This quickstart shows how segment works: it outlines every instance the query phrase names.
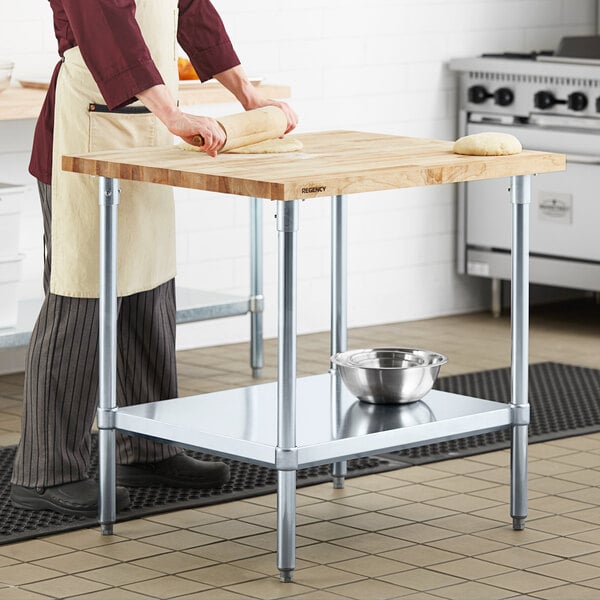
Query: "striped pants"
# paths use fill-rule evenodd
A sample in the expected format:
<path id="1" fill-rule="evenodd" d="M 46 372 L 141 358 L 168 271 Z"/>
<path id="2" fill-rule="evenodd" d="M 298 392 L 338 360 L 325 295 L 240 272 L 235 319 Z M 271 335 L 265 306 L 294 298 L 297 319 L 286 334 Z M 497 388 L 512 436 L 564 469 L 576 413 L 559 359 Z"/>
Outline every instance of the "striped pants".
<path id="1" fill-rule="evenodd" d="M 72 298 L 49 293 L 51 246 L 51 186 L 39 183 L 44 226 L 44 288 L 46 296 L 32 334 L 26 360 L 22 430 L 14 464 L 12 483 L 28 487 L 48 487 L 86 479 L 90 460 L 91 430 L 97 405 L 98 385 L 98 319 L 99 303 L 97 299 Z M 152 290 L 118 299 L 118 330 L 117 400 L 119 407 L 177 397 L 175 338 L 175 286 L 172 280 Z M 117 434 L 117 461 L 122 464 L 153 462 L 168 458 L 182 451 L 177 448 L 151 441 Z"/>

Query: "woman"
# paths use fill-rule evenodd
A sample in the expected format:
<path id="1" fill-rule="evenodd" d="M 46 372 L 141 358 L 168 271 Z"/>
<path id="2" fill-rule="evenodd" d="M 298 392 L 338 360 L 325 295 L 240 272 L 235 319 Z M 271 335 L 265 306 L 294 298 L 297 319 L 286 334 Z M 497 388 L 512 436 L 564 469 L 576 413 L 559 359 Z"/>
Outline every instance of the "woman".
<path id="1" fill-rule="evenodd" d="M 63 154 L 169 144 L 175 134 L 192 144 L 198 134 L 205 141 L 201 149 L 213 157 L 225 140 L 223 131 L 213 118 L 184 114 L 177 105 L 176 39 L 185 50 L 202 80 L 216 78 L 235 95 L 246 110 L 272 105 L 282 108 L 288 119 L 288 132 L 294 128 L 298 118 L 287 104 L 262 98 L 246 77 L 221 20 L 210 0 L 50 0 L 61 61 L 56 67 L 36 129 L 30 171 L 38 180 L 44 223 L 44 286 L 46 297 L 33 332 L 26 363 L 22 433 L 13 469 L 11 499 L 17 506 L 29 509 L 51 509 L 62 513 L 94 515 L 98 509 L 98 483 L 88 478 L 91 431 L 97 400 L 98 362 L 98 227 L 97 184 L 90 178 L 60 170 L 60 158 Z M 118 354 L 117 402 L 122 406 L 177 397 L 175 349 L 175 245 L 173 200 L 170 187 L 122 181 L 123 195 L 119 211 Z M 182 487 L 218 487 L 229 479 L 228 467 L 222 462 L 201 462 L 185 455 L 181 449 L 147 440 L 118 435 L 117 450 L 117 482 L 122 485 L 166 485 Z M 117 487 L 117 510 L 130 503 L 126 489 Z"/>

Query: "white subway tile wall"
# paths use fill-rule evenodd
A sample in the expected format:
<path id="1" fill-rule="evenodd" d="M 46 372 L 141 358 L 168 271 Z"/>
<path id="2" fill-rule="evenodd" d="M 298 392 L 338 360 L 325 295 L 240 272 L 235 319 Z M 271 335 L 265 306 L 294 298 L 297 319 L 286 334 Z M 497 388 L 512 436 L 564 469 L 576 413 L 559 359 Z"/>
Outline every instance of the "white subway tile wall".
<path id="1" fill-rule="evenodd" d="M 456 80 L 445 65 L 450 58 L 504 50 L 519 51 L 554 48 L 562 36 L 595 33 L 597 20 L 597 0 L 350 0 L 215 0 L 249 75 L 292 86 L 292 103 L 301 116 L 300 131 L 346 128 L 453 140 L 456 134 Z M 349 202 L 349 324 L 355 326 L 406 320 L 477 310 L 488 303 L 488 282 L 464 278 L 455 274 L 455 191 L 451 185 L 433 188 L 358 195 Z M 177 202 L 179 284 L 219 291 L 246 294 L 249 287 L 249 201 L 178 189 Z M 329 200 L 320 198 L 301 205 L 298 330 L 302 333 L 323 330 L 329 327 L 328 289 L 329 265 Z M 0 57 L 16 61 L 15 78 L 48 75 L 56 59 L 50 9 L 46 0 L 24 0 L 0 3 Z M 41 292 L 41 220 L 33 185 L 22 206 L 22 251 L 25 255 L 20 296 L 33 297 Z M 26 172 L 33 122 L 0 123 L 0 181 L 32 182 Z M 178 330 L 178 347 L 185 348 L 247 340 L 250 332 L 247 317 L 185 325 Z M 264 202 L 265 336 L 275 336 L 277 307 L 275 204 Z M 234 104 L 195 108 L 195 112 L 216 115 L 239 110 Z"/>

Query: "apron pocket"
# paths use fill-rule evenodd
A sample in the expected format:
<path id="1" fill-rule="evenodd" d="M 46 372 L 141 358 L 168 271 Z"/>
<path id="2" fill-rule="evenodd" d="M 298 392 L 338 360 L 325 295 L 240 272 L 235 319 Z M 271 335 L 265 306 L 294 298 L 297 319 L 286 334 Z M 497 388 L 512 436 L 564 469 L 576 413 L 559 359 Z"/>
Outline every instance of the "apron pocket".
<path id="1" fill-rule="evenodd" d="M 157 127 L 157 118 L 144 107 L 126 107 L 118 112 L 108 111 L 104 105 L 90 104 L 89 117 L 89 152 L 109 150 L 118 150 L 156 145 Z"/>
<path id="2" fill-rule="evenodd" d="M 95 103 L 90 103 L 88 107 L 88 112 L 98 112 L 116 114 L 149 114 L 152 112 L 144 106 L 135 105 L 131 105 L 120 108 L 113 111 L 110 110 L 107 105 Z"/>

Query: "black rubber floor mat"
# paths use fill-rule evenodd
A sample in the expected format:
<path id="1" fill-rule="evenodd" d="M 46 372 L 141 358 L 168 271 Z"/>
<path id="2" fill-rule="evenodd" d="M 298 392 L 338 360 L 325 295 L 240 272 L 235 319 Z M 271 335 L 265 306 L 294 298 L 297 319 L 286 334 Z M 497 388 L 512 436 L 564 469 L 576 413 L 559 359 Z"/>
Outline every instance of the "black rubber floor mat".
<path id="1" fill-rule="evenodd" d="M 223 459 L 206 453 L 187 451 L 190 455 L 202 460 L 222 460 L 230 465 L 231 480 L 220 489 L 197 490 L 162 487 L 129 488 L 131 506 L 117 515 L 119 522 L 179 509 L 192 508 L 232 501 L 276 492 L 277 472 L 267 468 L 229 459 Z M 97 525 L 96 518 L 63 515 L 50 511 L 28 511 L 13 506 L 9 497 L 11 472 L 16 448 L 12 446 L 0 449 L 0 545 L 83 528 Z M 410 465 L 392 457 L 368 457 L 348 461 L 348 477 L 384 472 Z M 302 487 L 330 481 L 329 464 L 297 471 L 297 487 Z M 90 477 L 98 478 L 97 435 L 92 436 L 92 462 Z"/>
<path id="2" fill-rule="evenodd" d="M 532 423 L 530 429 L 530 442 L 537 442 L 600 431 L 600 371 L 592 369 L 554 363 L 540 363 L 530 367 L 530 400 L 532 407 Z M 122 521 L 179 509 L 204 506 L 272 493 L 276 490 L 276 472 L 262 467 L 227 459 L 232 475 L 230 482 L 221 489 L 199 491 L 159 487 L 130 489 L 131 507 L 121 513 L 118 520 Z M 9 498 L 10 478 L 15 447 L 0 448 L 0 544 L 4 544 L 96 525 L 96 520 L 86 517 L 65 516 L 49 511 L 26 511 L 13 507 Z M 378 473 L 410 466 L 487 452 L 508 447 L 510 434 L 508 430 L 415 448 L 382 456 L 351 460 L 348 465 L 349 477 Z M 436 389 L 505 402 L 510 401 L 510 369 L 497 369 L 442 378 L 436 384 Z M 299 471 L 297 481 L 299 487 L 330 481 L 328 464 L 323 466 Z M 97 476 L 96 435 L 94 437 L 93 462 L 91 472 L 92 478 Z M 222 460 L 216 457 L 200 453 L 189 453 L 204 460 Z"/>
<path id="3" fill-rule="evenodd" d="M 529 429 L 529 442 L 534 443 L 600 431 L 600 370 L 556 363 L 548 362 L 531 365 L 529 371 L 529 400 L 531 407 L 531 421 Z M 509 448 L 510 444 L 510 429 L 389 453 L 385 456 L 415 465 Z M 436 389 L 495 401 L 510 402 L 511 387 L 510 368 L 503 368 L 440 378 L 435 385 Z"/>

